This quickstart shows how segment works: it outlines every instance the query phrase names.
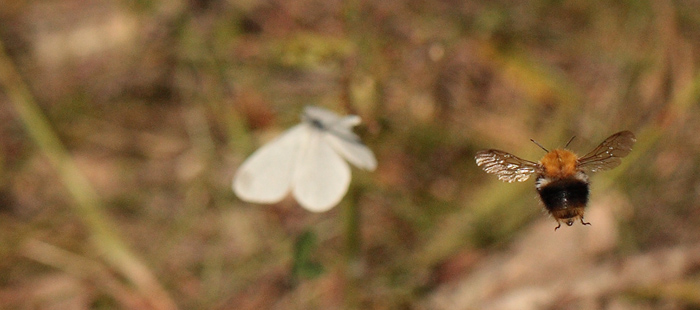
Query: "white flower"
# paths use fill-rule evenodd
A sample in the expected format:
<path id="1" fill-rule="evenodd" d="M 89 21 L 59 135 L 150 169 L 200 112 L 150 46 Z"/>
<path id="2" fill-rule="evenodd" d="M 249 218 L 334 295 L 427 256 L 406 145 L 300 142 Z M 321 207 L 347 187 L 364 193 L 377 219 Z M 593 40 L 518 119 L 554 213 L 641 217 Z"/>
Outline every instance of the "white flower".
<path id="1" fill-rule="evenodd" d="M 305 108 L 302 118 L 302 123 L 291 128 L 252 154 L 239 168 L 233 180 L 233 189 L 237 196 L 243 200 L 256 203 L 274 203 L 280 201 L 291 191 L 294 197 L 301 206 L 310 211 L 319 212 L 327 211 L 338 204 L 348 189 L 351 177 L 350 168 L 345 159 L 360 168 L 371 171 L 376 168 L 376 158 L 370 149 L 363 145 L 358 136 L 352 132 L 352 128 L 360 123 L 361 119 L 354 115 L 342 117 L 325 109 L 310 106 Z"/>

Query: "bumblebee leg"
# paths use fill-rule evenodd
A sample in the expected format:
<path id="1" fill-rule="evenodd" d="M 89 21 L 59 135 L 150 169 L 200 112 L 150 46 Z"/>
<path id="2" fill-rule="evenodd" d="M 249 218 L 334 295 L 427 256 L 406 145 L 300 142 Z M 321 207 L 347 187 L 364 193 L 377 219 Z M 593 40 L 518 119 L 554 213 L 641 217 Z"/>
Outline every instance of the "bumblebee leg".
<path id="1" fill-rule="evenodd" d="M 589 225 L 590 227 L 591 223 L 587 222 L 584 221 L 583 217 L 581 217 L 581 221 L 582 225 Z"/>
<path id="2" fill-rule="evenodd" d="M 555 231 L 559 229 L 561 226 L 561 222 L 558 221 L 558 225 L 559 226 L 555 227 Z"/>

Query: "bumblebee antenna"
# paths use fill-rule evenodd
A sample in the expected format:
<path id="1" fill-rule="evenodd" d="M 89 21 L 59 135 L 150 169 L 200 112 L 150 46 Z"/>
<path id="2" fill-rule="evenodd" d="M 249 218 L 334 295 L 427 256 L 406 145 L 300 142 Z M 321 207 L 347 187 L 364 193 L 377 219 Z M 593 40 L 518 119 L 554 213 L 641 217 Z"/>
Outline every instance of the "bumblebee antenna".
<path id="1" fill-rule="evenodd" d="M 572 138 L 566 143 L 565 148 L 567 148 L 572 141 L 573 141 L 576 136 L 574 136 L 576 135 L 572 136 Z"/>
<path id="2" fill-rule="evenodd" d="M 534 139 L 530 139 L 531 141 L 541 148 L 546 152 L 549 153 L 550 151 L 545 148 L 536 141 Z"/>

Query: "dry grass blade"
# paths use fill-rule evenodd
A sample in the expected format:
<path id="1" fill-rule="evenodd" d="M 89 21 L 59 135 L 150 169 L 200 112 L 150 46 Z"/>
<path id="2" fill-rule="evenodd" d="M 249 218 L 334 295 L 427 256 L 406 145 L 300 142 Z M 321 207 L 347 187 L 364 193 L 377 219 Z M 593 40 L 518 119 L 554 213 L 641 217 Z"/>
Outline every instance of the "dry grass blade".
<path id="1" fill-rule="evenodd" d="M 5 51 L 4 45 L 0 41 L 0 84 L 9 98 L 30 136 L 55 168 L 66 187 L 76 201 L 74 205 L 76 215 L 80 217 L 84 224 L 89 230 L 93 244 L 101 256 L 135 286 L 143 297 L 149 300 L 153 309 L 175 309 L 176 307 L 167 293 L 160 285 L 150 270 L 137 257 L 118 236 L 115 229 L 103 211 L 104 207 L 99 197 L 72 159 L 36 103 L 29 89 L 15 68 L 14 64 Z"/>

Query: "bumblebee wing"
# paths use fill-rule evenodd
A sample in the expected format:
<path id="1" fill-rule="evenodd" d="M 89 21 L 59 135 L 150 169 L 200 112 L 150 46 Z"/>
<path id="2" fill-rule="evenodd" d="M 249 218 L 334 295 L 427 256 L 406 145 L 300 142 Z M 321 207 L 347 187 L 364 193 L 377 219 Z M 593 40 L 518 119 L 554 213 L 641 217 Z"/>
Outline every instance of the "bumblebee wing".
<path id="1" fill-rule="evenodd" d="M 479 151 L 475 156 L 476 163 L 480 167 L 487 173 L 496 174 L 500 180 L 511 183 L 515 181 L 522 182 L 527 180 L 531 174 L 541 171 L 540 165 L 534 162 L 522 159 L 509 153 L 494 149 L 490 150 Z"/>
<path id="2" fill-rule="evenodd" d="M 617 167 L 621 162 L 621 158 L 627 156 L 631 151 L 636 139 L 633 133 L 629 131 L 621 131 L 609 137 L 605 140 L 597 147 L 594 150 L 583 156 L 578 161 L 578 167 L 587 172 L 596 172 L 611 169 Z"/>

